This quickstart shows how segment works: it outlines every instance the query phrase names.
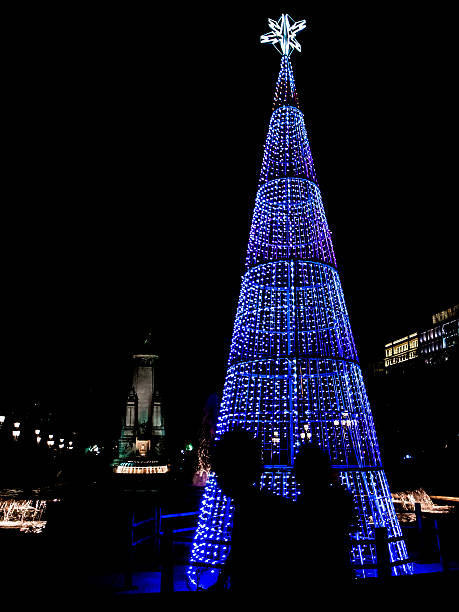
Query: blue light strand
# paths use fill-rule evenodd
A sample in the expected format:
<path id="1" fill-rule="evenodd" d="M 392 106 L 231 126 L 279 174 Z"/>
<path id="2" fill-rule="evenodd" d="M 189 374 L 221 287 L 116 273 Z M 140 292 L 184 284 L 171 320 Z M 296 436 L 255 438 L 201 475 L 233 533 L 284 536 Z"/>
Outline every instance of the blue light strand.
<path id="1" fill-rule="evenodd" d="M 298 94 L 297 92 L 291 64 L 287 56 L 283 55 L 281 61 L 281 67 L 276 84 L 273 106 L 272 109 L 273 111 L 280 107 L 291 106 L 299 107 Z"/>
<path id="2" fill-rule="evenodd" d="M 270 122 L 268 134 L 265 146 L 259 183 L 261 185 L 271 180 L 285 177 L 304 178 L 317 183 L 317 179 L 311 152 L 307 136 L 303 115 L 299 109 L 289 106 L 283 106 L 273 112 Z"/>
<path id="3" fill-rule="evenodd" d="M 265 149 L 246 257 L 246 270 L 242 280 L 222 400 L 216 430 L 216 439 L 229 430 L 242 426 L 260 440 L 264 469 L 259 486 L 294 501 L 301 495 L 292 470 L 294 456 L 302 444 L 313 442 L 326 451 L 343 484 L 352 495 L 359 528 L 350 535 L 352 541 L 351 560 L 357 577 L 373 576 L 376 570 L 361 568 L 364 564 L 376 563 L 375 527 L 385 526 L 392 541 L 389 546 L 394 576 L 412 573 L 383 468 L 373 420 L 347 312 L 330 235 L 301 111 L 290 105 L 295 87 L 289 59 L 283 56 Z M 214 582 L 220 564 L 226 559 L 231 541 L 232 508 L 211 475 L 205 489 L 188 574 L 191 584 Z M 203 578 L 200 565 L 207 565 L 212 573 Z"/>

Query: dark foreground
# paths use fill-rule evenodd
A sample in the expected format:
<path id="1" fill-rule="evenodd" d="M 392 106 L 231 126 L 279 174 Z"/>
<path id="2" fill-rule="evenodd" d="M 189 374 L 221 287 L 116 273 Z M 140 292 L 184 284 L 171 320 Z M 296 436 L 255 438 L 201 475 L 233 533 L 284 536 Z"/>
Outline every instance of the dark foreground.
<path id="1" fill-rule="evenodd" d="M 125 607 L 145 603 L 159 609 L 193 606 L 218 608 L 238 601 L 241 597 L 232 597 L 230 593 L 193 592 L 189 588 L 185 573 L 193 531 L 185 529 L 193 526 L 200 501 L 199 492 L 194 487 L 137 488 L 132 490 L 122 486 L 65 492 L 60 502 L 50 503 L 46 530 L 41 533 L 24 533 L 14 529 L 0 529 L 0 579 L 2 600 L 41 602 L 65 606 L 69 604 L 90 605 L 108 603 Z M 367 579 L 339 589 L 325 579 L 321 585 L 309 585 L 306 575 L 300 590 L 305 603 L 318 602 L 322 608 L 331 609 L 336 604 L 347 601 L 366 607 L 383 604 L 393 607 L 439 605 L 456 601 L 459 590 L 459 541 L 458 512 L 436 520 L 441 527 L 443 563 L 439 551 L 431 517 L 425 516 L 425 528 L 421 536 L 415 525 L 403 528 L 409 553 L 415 564 L 414 576 Z M 286 603 L 291 599 L 289 592 L 274 596 L 271 592 L 259 592 L 254 584 L 253 592 L 244 594 L 244 601 L 252 599 L 262 602 L 267 609 L 280 599 Z M 187 515 L 170 519 L 178 532 L 175 542 L 166 551 L 162 536 L 166 523 L 157 517 L 183 513 Z M 171 568 L 170 581 L 165 581 L 167 567 Z"/>

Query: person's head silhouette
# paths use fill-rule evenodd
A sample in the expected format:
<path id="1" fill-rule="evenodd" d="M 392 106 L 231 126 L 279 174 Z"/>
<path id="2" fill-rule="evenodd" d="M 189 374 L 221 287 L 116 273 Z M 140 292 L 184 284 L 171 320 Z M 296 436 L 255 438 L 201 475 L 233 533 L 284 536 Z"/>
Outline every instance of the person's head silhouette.
<path id="1" fill-rule="evenodd" d="M 329 486 L 333 480 L 333 472 L 328 454 L 321 448 L 311 443 L 306 443 L 300 447 L 295 457 L 294 464 L 294 473 L 296 481 L 299 484 L 302 491 L 315 491 Z"/>
<path id="2" fill-rule="evenodd" d="M 212 455 L 212 468 L 216 475 L 217 481 L 224 494 L 236 499 L 242 496 L 250 490 L 259 478 L 262 472 L 261 448 L 258 442 L 249 431 L 240 428 L 223 433 L 220 439 L 215 442 Z"/>

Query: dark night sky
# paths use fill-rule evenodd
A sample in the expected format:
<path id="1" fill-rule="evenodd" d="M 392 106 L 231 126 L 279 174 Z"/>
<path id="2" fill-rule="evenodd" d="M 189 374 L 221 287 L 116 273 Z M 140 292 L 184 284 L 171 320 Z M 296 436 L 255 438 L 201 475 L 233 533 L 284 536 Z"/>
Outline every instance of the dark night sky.
<path id="1" fill-rule="evenodd" d="M 24 11 L 11 17 L 4 61 L 3 90 L 6 153 L 2 227 L 4 400 L 8 406 L 22 406 L 35 397 L 77 423 L 92 423 L 96 431 L 117 431 L 124 396 L 128 358 L 151 328 L 155 350 L 161 357 L 161 391 L 165 401 L 169 430 L 177 437 L 194 435 L 207 396 L 222 389 L 253 206 L 280 57 L 274 49 L 259 43 L 259 36 L 268 30 L 267 17 L 278 18 L 282 10 L 309 23 L 299 38 L 304 50 L 291 59 L 334 244 L 351 322 L 362 361 L 383 357 L 383 343 L 429 324 L 432 313 L 458 302 L 456 233 L 457 95 L 455 91 L 455 21 L 450 13 L 416 5 L 402 9 L 398 3 L 368 6 L 304 3 L 246 8 L 232 2 L 230 10 L 216 5 L 210 12 L 193 4 L 179 10 L 131 7 Z"/>

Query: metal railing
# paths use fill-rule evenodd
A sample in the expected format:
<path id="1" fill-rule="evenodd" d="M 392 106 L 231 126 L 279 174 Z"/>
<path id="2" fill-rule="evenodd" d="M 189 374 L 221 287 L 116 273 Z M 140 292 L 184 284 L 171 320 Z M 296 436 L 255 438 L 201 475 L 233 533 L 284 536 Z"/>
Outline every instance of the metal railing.
<path id="1" fill-rule="evenodd" d="M 158 556 L 161 575 L 160 591 L 166 593 L 174 592 L 174 559 L 173 550 L 175 542 L 192 542 L 196 527 L 194 523 L 186 526 L 174 528 L 172 520 L 184 517 L 196 518 L 200 512 L 196 511 L 163 514 L 161 508 L 155 508 L 155 515 L 140 521 L 135 521 L 133 515 L 131 526 L 131 549 L 140 544 L 154 538 L 155 552 Z M 392 576 L 392 568 L 413 562 L 413 558 L 408 558 L 396 561 L 391 561 L 390 556 L 389 545 L 405 539 L 405 536 L 388 537 L 387 527 L 376 527 L 374 541 L 376 552 L 376 562 L 370 562 L 354 566 L 355 570 L 375 570 L 377 580 L 386 580 Z M 440 532 L 436 518 L 433 524 L 437 550 L 444 573 L 449 570 L 446 557 L 443 552 Z M 421 545 L 424 526 L 420 504 L 416 504 L 416 527 Z M 135 530 L 139 527 L 151 523 L 153 526 L 152 533 L 139 538 L 135 540 Z M 132 562 L 129 566 L 126 576 L 125 585 L 132 588 Z M 214 568 L 218 566 L 205 563 L 190 562 L 190 565 L 203 568 L 210 567 Z"/>
<path id="2" fill-rule="evenodd" d="M 173 548 L 175 542 L 191 542 L 195 529 L 194 523 L 186 526 L 174 527 L 171 519 L 180 519 L 184 517 L 196 518 L 200 511 L 195 511 L 171 513 L 163 513 L 161 507 L 155 507 L 153 515 L 141 520 L 135 520 L 135 513 L 131 514 L 129 545 L 124 574 L 124 589 L 133 589 L 133 558 L 135 547 L 150 541 L 153 545 L 153 556 L 158 559 L 161 573 L 161 592 L 174 592 L 174 567 Z M 151 525 L 151 532 L 136 538 L 137 529 L 146 525 Z"/>
<path id="3" fill-rule="evenodd" d="M 160 555 L 161 577 L 160 591 L 164 593 L 170 593 L 174 591 L 174 565 L 173 550 L 174 542 L 192 542 L 192 537 L 183 535 L 187 533 L 194 533 L 195 529 L 195 525 L 184 527 L 174 528 L 167 520 L 163 528 L 162 523 L 162 519 L 172 519 L 184 517 L 196 517 L 199 513 L 197 510 L 192 512 L 165 514 L 161 516 L 159 535 L 161 539 L 160 544 Z"/>

